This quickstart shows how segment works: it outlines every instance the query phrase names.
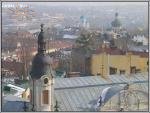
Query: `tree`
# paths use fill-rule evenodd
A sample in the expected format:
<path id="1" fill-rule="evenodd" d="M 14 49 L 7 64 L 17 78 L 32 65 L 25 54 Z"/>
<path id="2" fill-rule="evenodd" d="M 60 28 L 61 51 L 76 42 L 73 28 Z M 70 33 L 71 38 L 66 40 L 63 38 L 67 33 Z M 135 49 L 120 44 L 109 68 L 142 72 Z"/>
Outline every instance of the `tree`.
<path id="1" fill-rule="evenodd" d="M 86 33 L 81 33 L 80 37 L 76 40 L 76 44 L 77 48 L 81 49 L 82 50 L 86 53 L 87 53 L 93 49 L 95 34 L 94 33 L 90 33 L 84 32 Z"/>

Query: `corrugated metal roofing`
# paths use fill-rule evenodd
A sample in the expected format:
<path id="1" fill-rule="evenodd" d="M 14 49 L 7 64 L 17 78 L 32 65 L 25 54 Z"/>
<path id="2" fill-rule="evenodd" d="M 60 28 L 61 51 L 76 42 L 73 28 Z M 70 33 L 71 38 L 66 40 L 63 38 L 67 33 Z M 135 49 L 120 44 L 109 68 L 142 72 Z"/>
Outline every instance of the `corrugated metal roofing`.
<path id="1" fill-rule="evenodd" d="M 54 89 L 55 87 L 54 95 L 56 100 L 58 101 L 59 111 L 92 111 L 93 109 L 91 104 L 90 103 L 95 100 L 97 100 L 101 93 L 104 88 L 112 86 L 125 86 L 127 82 L 128 83 L 132 83 L 131 84 L 135 82 L 137 84 L 141 85 L 141 89 L 142 89 L 146 92 L 148 92 L 148 74 L 146 73 L 142 75 L 140 74 L 133 75 L 130 77 L 128 77 L 124 75 L 110 75 L 108 78 L 110 79 L 105 79 L 99 76 L 89 76 L 83 77 L 65 78 L 55 78 Z"/>
<path id="2" fill-rule="evenodd" d="M 55 81 L 55 89 L 59 89 L 74 88 L 85 87 L 100 86 L 112 84 L 121 84 L 138 82 L 136 83 L 140 82 L 144 82 L 148 81 L 148 76 L 146 73 L 144 76 L 140 74 L 135 74 L 137 75 L 131 75 L 131 77 L 123 75 L 111 75 L 107 78 L 109 79 L 105 79 L 99 76 L 94 76 L 80 77 L 64 78 L 56 78 Z"/>
<path id="3" fill-rule="evenodd" d="M 24 105 L 24 102 L 20 101 L 7 101 L 5 104 L 5 105 L 2 109 L 3 112 L 24 112 L 24 107 L 23 109 Z M 27 102 L 26 104 L 27 108 L 29 106 L 29 102 Z"/>
<path id="4" fill-rule="evenodd" d="M 55 97 L 57 100 L 60 106 L 60 111 L 88 111 L 92 110 L 90 103 L 92 101 L 98 99 L 103 89 L 110 86 L 116 86 L 120 85 L 125 86 L 126 84 L 124 83 L 131 83 L 131 84 L 135 82 L 136 84 L 140 84 L 141 85 L 143 90 L 147 92 L 148 92 L 148 78 L 147 74 L 142 75 L 140 74 L 136 74 L 138 75 L 133 75 L 130 77 L 128 77 L 124 75 L 113 75 L 109 76 L 110 81 L 99 76 L 78 77 L 72 78 L 59 78 L 55 79 Z M 66 83 L 63 83 L 64 82 Z"/>

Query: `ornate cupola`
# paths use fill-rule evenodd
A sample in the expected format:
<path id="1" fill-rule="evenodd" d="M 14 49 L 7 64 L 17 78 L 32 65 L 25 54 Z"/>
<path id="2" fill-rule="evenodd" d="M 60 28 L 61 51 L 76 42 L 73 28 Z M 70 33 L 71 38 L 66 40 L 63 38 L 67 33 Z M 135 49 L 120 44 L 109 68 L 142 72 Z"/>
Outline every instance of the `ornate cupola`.
<path id="1" fill-rule="evenodd" d="M 115 19 L 111 22 L 113 23 L 111 23 L 112 27 L 121 27 L 121 22 L 118 17 L 118 13 L 116 11 L 115 15 Z"/>
<path id="2" fill-rule="evenodd" d="M 30 75 L 31 73 L 31 78 L 33 79 L 37 79 L 42 78 L 40 77 L 46 74 L 50 74 L 52 77 L 53 75 L 51 75 L 51 71 L 52 71 L 51 66 L 51 60 L 49 56 L 47 55 L 46 54 L 46 41 L 44 37 L 43 24 L 41 24 L 41 32 L 39 33 L 38 40 L 38 52 L 35 56 L 32 63 L 32 67 L 31 71 Z"/>
<path id="3" fill-rule="evenodd" d="M 51 58 L 47 55 L 46 54 L 46 41 L 44 37 L 43 24 L 41 24 L 41 32 L 39 33 L 38 40 L 38 51 L 34 58 L 32 64 L 31 73 L 31 81 L 30 79 L 31 88 L 30 92 L 31 98 L 30 100 L 32 105 L 31 110 L 34 111 L 53 111 L 53 92 L 54 90 L 53 85 L 54 83 L 53 74 L 54 76 L 51 64 Z"/>
<path id="4" fill-rule="evenodd" d="M 120 33 L 122 29 L 122 25 L 120 20 L 118 16 L 118 15 L 117 11 L 115 14 L 115 18 L 111 23 L 111 28 L 112 26 L 111 30 L 116 33 Z"/>

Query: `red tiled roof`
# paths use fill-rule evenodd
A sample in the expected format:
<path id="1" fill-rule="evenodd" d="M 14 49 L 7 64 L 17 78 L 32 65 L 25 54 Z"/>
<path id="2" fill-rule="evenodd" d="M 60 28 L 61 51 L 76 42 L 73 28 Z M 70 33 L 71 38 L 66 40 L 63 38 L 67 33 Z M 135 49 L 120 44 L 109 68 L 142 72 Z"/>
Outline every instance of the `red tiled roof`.
<path id="1" fill-rule="evenodd" d="M 6 69 L 10 71 L 13 71 L 17 74 L 21 74 L 21 73 L 23 70 L 23 63 L 14 61 L 10 61 L 2 60 L 2 68 Z"/>
<path id="2" fill-rule="evenodd" d="M 134 55 L 138 55 L 142 57 L 147 58 L 149 57 L 149 53 L 148 52 L 144 52 L 134 51 L 129 51 Z"/>
<path id="3" fill-rule="evenodd" d="M 93 53 L 97 54 L 105 52 L 106 53 L 112 55 L 125 55 L 126 53 L 126 52 L 121 50 L 117 48 L 100 48 L 98 49 Z M 134 55 L 139 55 L 140 57 L 144 57 L 148 58 L 149 56 L 148 52 L 144 52 L 134 51 L 127 51 L 130 52 Z"/>
<path id="4" fill-rule="evenodd" d="M 125 52 L 117 48 L 113 47 L 114 48 L 100 48 L 98 49 L 93 53 L 97 54 L 105 52 L 106 53 L 112 55 L 124 55 L 125 53 Z"/>
<path id="5" fill-rule="evenodd" d="M 48 50 L 48 48 L 51 49 L 57 49 L 58 50 L 66 48 L 72 48 L 72 44 L 74 43 L 67 41 L 53 40 L 55 41 L 47 41 L 46 45 Z M 37 51 L 37 41 L 36 40 L 31 43 L 29 45 L 29 42 L 27 47 L 24 47 L 24 46 L 19 49 L 18 47 L 18 51 L 15 51 L 19 54 L 21 54 L 22 49 L 24 48 L 24 51 L 28 52 L 29 51 L 32 53 Z"/>
<path id="6" fill-rule="evenodd" d="M 47 46 L 54 48 L 61 48 L 72 47 L 72 43 L 71 42 L 63 41 L 56 40 L 54 41 L 49 41 L 47 42 Z"/>

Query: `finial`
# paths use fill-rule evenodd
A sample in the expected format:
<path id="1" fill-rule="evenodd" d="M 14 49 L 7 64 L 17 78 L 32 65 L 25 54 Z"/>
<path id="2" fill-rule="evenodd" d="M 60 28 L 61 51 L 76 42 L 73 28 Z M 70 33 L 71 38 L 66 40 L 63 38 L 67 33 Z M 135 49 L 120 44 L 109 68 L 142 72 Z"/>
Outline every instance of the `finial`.
<path id="1" fill-rule="evenodd" d="M 41 26 L 41 32 L 39 33 L 38 40 L 38 53 L 40 53 L 44 54 L 46 50 L 46 44 L 44 36 L 44 32 L 43 28 L 44 24 L 39 25 Z"/>
<path id="2" fill-rule="evenodd" d="M 43 32 L 43 30 L 44 24 L 41 24 L 41 32 Z"/>

